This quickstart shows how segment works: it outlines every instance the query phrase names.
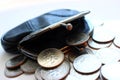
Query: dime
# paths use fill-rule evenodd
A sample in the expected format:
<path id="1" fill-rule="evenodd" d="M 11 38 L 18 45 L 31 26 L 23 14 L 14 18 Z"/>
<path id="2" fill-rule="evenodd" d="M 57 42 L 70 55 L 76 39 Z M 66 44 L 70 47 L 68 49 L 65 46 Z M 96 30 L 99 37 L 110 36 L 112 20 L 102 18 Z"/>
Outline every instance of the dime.
<path id="1" fill-rule="evenodd" d="M 88 42 L 88 46 L 93 49 L 98 49 L 108 47 L 113 43 L 109 42 L 111 43 L 98 43 L 94 41 L 91 39 L 89 39 Z"/>
<path id="2" fill-rule="evenodd" d="M 111 48 L 101 48 L 103 49 L 99 49 L 96 53 L 95 55 L 101 60 L 102 64 L 107 64 L 115 62 L 118 62 L 120 58 L 120 54 L 119 51 L 115 50 L 117 49 Z"/>
<path id="3" fill-rule="evenodd" d="M 6 65 L 7 68 L 12 69 L 16 68 L 23 64 L 26 60 L 26 57 L 23 55 L 18 55 L 8 60 L 5 65 Z"/>
<path id="4" fill-rule="evenodd" d="M 70 70 L 70 63 L 69 62 L 65 60 L 61 65 L 53 69 L 46 69 L 42 68 L 41 73 L 41 77 L 45 80 L 60 80 L 66 77 L 68 74 Z"/>
<path id="5" fill-rule="evenodd" d="M 103 66 L 102 65 L 101 72 L 103 77 L 108 80 L 120 80 L 120 63 L 118 62 L 115 63 L 107 64 Z"/>
<path id="6" fill-rule="evenodd" d="M 73 46 L 84 44 L 86 41 L 87 43 L 88 38 L 89 40 L 89 35 L 88 35 L 84 33 L 79 33 L 75 34 L 71 34 L 70 36 L 68 36 L 66 41 L 68 45 L 73 45 L 71 46 L 75 45 Z"/>
<path id="7" fill-rule="evenodd" d="M 43 67 L 47 68 L 51 68 L 55 67 L 59 65 L 63 62 L 64 58 L 64 56 L 63 52 L 55 48 L 50 48 L 46 49 L 41 52 L 40 53 L 38 56 L 37 60 L 40 66 L 41 65 Z"/>
<path id="8" fill-rule="evenodd" d="M 21 66 L 21 70 L 26 73 L 31 74 L 35 72 L 35 71 L 39 66 L 37 62 L 33 60 L 29 59 L 22 65 Z"/>
<path id="9" fill-rule="evenodd" d="M 114 39 L 115 35 L 114 37 L 113 33 L 108 30 L 106 30 L 106 29 L 101 27 L 97 27 L 96 29 L 95 27 L 93 34 L 92 39 L 97 42 L 104 42 L 102 43 L 110 42 Z"/>
<path id="10" fill-rule="evenodd" d="M 38 67 L 35 72 L 35 78 L 38 80 L 43 80 L 41 76 L 40 70 L 41 72 L 41 67 Z"/>
<path id="11" fill-rule="evenodd" d="M 11 78 L 16 77 L 22 74 L 23 74 L 23 72 L 20 68 L 12 69 L 7 69 L 6 67 L 4 74 L 5 72 L 5 76 Z"/>
<path id="12" fill-rule="evenodd" d="M 101 63 L 99 59 L 93 54 L 84 54 L 78 57 L 74 60 L 73 65 L 76 71 L 80 72 L 81 73 L 91 73 L 96 71 L 101 67 Z"/>

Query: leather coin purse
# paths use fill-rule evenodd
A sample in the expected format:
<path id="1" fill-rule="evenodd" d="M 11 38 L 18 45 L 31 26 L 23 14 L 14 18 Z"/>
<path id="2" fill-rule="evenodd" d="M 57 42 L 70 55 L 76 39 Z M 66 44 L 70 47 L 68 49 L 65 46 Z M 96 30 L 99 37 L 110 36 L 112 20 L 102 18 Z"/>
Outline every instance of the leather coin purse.
<path id="1" fill-rule="evenodd" d="M 9 53 L 22 53 L 28 57 L 32 59 L 36 60 L 39 53 L 43 50 L 47 48 L 55 48 L 59 49 L 67 45 L 66 42 L 66 37 L 70 36 L 71 34 L 82 33 L 90 34 L 91 35 L 93 28 L 94 27 L 89 24 L 89 21 L 86 20 L 85 15 L 89 13 L 91 11 L 82 11 L 80 12 L 75 10 L 67 9 L 58 9 L 44 14 L 33 19 L 27 21 L 21 24 L 13 29 L 12 29 L 3 36 L 1 40 L 2 45 L 5 51 Z M 67 29 L 67 24 L 71 24 L 70 28 L 68 27 Z"/>

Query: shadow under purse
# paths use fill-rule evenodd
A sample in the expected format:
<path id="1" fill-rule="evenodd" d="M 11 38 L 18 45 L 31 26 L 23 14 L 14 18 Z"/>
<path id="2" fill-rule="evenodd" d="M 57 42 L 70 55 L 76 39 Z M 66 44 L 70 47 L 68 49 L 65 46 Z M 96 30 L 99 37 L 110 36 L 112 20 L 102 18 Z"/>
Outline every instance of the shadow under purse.
<path id="1" fill-rule="evenodd" d="M 88 11 L 83 11 L 73 16 L 67 18 L 58 22 L 48 26 L 42 29 L 40 29 L 24 37 L 19 43 L 18 48 L 21 52 L 22 53 L 28 57 L 35 60 L 37 59 L 37 57 L 42 50 L 49 48 L 55 48 L 59 49 L 67 45 L 66 42 L 66 37 L 73 35 L 71 34 L 82 33 L 91 34 L 91 33 L 93 29 L 93 27 L 89 26 L 87 21 L 86 21 L 84 16 L 90 12 Z M 68 25 L 66 24 L 70 24 L 72 25 L 71 30 L 67 29 L 65 25 Z"/>
<path id="2" fill-rule="evenodd" d="M 79 13 L 78 11 L 69 9 L 57 9 L 59 10 L 54 10 L 49 12 L 37 17 L 27 21 L 21 24 L 7 32 L 1 39 L 1 42 L 2 46 L 6 52 L 11 53 L 19 53 L 18 47 L 17 49 L 19 43 L 23 38 L 24 37 L 30 34 L 31 33 L 37 31 L 35 30 L 39 30 L 43 29 L 48 26 L 60 21 L 70 17 Z M 47 38 L 48 36 L 51 37 L 49 36 L 53 37 L 51 36 L 53 32 L 51 33 L 50 34 L 50 36 L 48 35 Z M 57 32 L 62 32 L 62 30 L 61 30 Z M 37 44 L 43 43 L 41 42 Z M 55 34 L 53 35 L 57 34 L 54 32 Z M 47 34 L 48 34 L 48 33 L 44 33 Z M 30 47 L 32 48 L 31 45 Z M 37 35 L 36 33 L 35 35 Z M 43 46 L 42 44 L 41 46 Z M 29 43 L 29 40 L 28 41 Z M 50 31 L 51 32 L 50 30 L 49 33 Z"/>

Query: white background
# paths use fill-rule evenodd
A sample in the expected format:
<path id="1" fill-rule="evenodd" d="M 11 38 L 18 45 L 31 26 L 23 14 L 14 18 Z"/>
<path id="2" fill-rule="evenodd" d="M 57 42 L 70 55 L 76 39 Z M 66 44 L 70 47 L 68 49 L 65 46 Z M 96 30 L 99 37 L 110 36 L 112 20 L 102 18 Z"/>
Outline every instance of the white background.
<path id="1" fill-rule="evenodd" d="M 108 22 L 110 26 L 111 29 L 114 30 L 119 31 L 118 29 L 120 25 L 119 26 L 120 20 L 120 1 L 118 0 L 58 0 L 60 1 L 54 0 L 20 0 L 3 0 L 5 1 L 0 0 L 0 39 L 2 35 L 3 36 L 4 33 L 23 22 L 30 19 L 40 15 L 46 12 L 56 9 L 66 8 L 71 9 L 79 10 L 80 11 L 85 10 L 89 10 L 92 12 L 85 17 L 88 17 L 90 21 L 91 20 L 95 25 L 104 22 Z M 4 71 L 5 63 L 8 59 L 12 57 L 14 55 L 8 54 L 2 49 L 1 44 L 0 46 L 0 80 L 35 80 L 34 75 L 25 75 L 25 74 L 20 76 L 16 78 L 6 78 L 4 75 Z M 117 30 L 116 28 L 117 26 Z"/>

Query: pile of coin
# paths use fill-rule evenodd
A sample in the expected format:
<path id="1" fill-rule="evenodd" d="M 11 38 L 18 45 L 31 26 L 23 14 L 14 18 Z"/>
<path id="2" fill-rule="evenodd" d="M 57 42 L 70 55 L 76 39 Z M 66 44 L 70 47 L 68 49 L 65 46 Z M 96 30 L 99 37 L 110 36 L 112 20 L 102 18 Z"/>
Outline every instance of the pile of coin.
<path id="1" fill-rule="evenodd" d="M 8 77 L 16 77 L 24 73 L 29 74 L 34 74 L 36 79 L 39 80 L 120 80 L 119 74 L 117 73 L 120 73 L 120 52 L 119 48 L 120 46 L 118 42 L 119 42 L 119 38 L 118 34 L 117 37 L 114 35 L 108 30 L 104 29 L 104 27 L 99 27 L 95 28 L 92 36 L 85 33 L 74 34 L 69 36 L 66 39 L 66 43 L 69 45 L 64 47 L 60 49 L 55 48 L 51 48 L 45 49 L 41 52 L 39 54 L 37 57 L 37 61 L 35 61 L 25 57 L 24 55 L 19 55 L 12 58 L 6 62 L 6 66 L 5 75 Z"/>
<path id="2" fill-rule="evenodd" d="M 113 41 L 115 37 L 112 32 L 108 30 L 103 27 L 98 27 L 94 28 L 94 31 L 92 36 L 91 39 L 88 40 L 88 45 L 89 47 L 97 50 L 98 49 L 108 47 L 112 44 L 112 40 Z"/>
<path id="3" fill-rule="evenodd" d="M 22 55 L 19 55 L 15 56 L 7 61 L 5 65 L 6 65 L 5 72 L 4 71 L 5 75 L 6 76 L 10 78 L 11 78 L 19 76 L 24 73 L 27 74 L 31 74 L 35 72 L 35 71 L 39 66 L 37 62 L 26 57 L 27 56 Z"/>

